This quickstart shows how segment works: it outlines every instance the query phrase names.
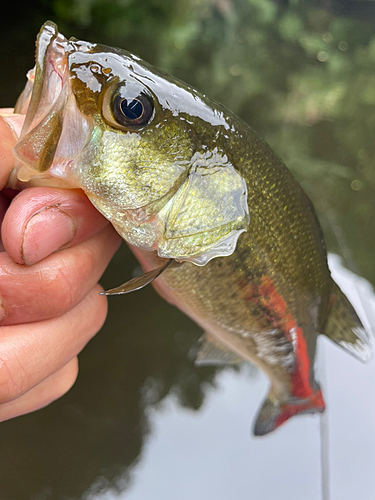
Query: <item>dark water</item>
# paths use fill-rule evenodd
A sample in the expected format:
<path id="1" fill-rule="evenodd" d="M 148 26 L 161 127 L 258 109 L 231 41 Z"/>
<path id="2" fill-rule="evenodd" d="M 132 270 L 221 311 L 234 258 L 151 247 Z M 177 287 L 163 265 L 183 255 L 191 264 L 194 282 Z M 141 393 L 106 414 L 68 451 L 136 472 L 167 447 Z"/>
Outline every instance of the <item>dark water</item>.
<path id="1" fill-rule="evenodd" d="M 300 417 L 268 439 L 255 441 L 249 437 L 250 422 L 266 390 L 266 379 L 249 369 L 195 368 L 192 362 L 201 330 L 185 316 L 158 297 L 151 287 L 128 296 L 111 298 L 107 324 L 80 356 L 80 375 L 75 387 L 63 398 L 42 411 L 0 424 L 0 500 L 91 499 L 162 500 L 241 499 L 308 499 L 375 500 L 375 482 L 372 471 L 375 466 L 375 369 L 372 363 L 364 368 L 326 343 L 320 349 L 319 367 L 328 402 L 328 411 L 321 422 L 318 417 Z M 54 20 L 65 35 L 126 48 L 220 101 L 247 121 L 281 156 L 312 198 L 325 233 L 328 249 L 342 258 L 341 264 L 375 285 L 375 140 L 375 2 L 354 0 L 289 1 L 255 0 L 60 0 L 9 5 L 10 13 L 0 18 L 1 106 L 11 106 L 24 85 L 26 72 L 33 64 L 34 41 L 41 24 L 48 19 Z M 375 303 L 371 286 L 345 271 L 335 256 L 331 264 L 362 314 L 371 323 Z M 107 288 L 129 279 L 138 265 L 124 244 L 101 281 Z"/>

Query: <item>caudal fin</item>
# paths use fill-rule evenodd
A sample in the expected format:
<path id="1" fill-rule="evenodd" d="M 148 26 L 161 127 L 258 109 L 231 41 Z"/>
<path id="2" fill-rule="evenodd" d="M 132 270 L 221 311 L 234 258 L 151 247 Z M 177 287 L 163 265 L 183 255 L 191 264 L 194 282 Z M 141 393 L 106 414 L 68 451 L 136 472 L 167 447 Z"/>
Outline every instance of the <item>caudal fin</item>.
<path id="1" fill-rule="evenodd" d="M 364 362 L 370 358 L 371 354 L 371 341 L 355 311 L 346 297 L 336 284 L 332 281 L 332 290 L 329 314 L 324 332 L 321 332 L 349 353 L 358 359 Z"/>
<path id="2" fill-rule="evenodd" d="M 310 414 L 325 411 L 325 406 L 321 391 L 320 389 L 319 389 L 307 399 L 299 402 L 285 403 L 282 402 L 270 394 L 266 398 L 259 412 L 254 425 L 253 434 L 256 436 L 263 436 L 273 431 L 284 423 L 290 418 L 296 415 L 303 414 Z"/>

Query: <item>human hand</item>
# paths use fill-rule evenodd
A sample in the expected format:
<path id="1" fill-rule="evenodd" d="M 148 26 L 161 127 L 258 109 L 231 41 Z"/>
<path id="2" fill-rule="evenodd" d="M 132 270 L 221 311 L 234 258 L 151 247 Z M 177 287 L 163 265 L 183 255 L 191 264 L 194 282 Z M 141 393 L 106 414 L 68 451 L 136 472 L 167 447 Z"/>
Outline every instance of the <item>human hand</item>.
<path id="1" fill-rule="evenodd" d="M 68 391 L 74 383 L 78 373 L 77 355 L 101 327 L 106 317 L 107 307 L 106 297 L 99 295 L 101 288 L 97 283 L 119 245 L 121 240 L 107 220 L 99 214 L 80 190 L 70 190 L 39 187 L 24 190 L 10 202 L 4 192 L 0 192 L 0 215 L 2 247 L 0 254 L 0 422 L 33 411 L 48 404 Z M 0 109 L 0 191 L 4 189 L 9 174 L 14 162 L 12 150 L 22 125 L 23 117 Z"/>

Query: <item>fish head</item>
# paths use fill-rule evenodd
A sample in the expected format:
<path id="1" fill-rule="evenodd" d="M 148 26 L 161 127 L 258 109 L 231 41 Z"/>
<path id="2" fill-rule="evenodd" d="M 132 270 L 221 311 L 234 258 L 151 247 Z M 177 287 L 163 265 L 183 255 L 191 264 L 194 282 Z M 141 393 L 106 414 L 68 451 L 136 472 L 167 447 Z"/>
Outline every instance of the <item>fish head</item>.
<path id="1" fill-rule="evenodd" d="M 227 146 L 235 129 L 225 110 L 183 83 L 152 67 L 136 56 L 122 50 L 74 39 L 66 39 L 50 21 L 42 27 L 37 40 L 35 69 L 28 74 L 28 82 L 16 106 L 16 112 L 27 113 L 20 138 L 15 148 L 16 164 L 11 180 L 30 185 L 50 185 L 82 189 L 97 209 L 108 219 L 127 242 L 139 248 L 157 252 L 159 256 L 204 265 L 213 258 L 233 254 L 239 236 L 249 225 L 246 182 L 230 159 Z"/>

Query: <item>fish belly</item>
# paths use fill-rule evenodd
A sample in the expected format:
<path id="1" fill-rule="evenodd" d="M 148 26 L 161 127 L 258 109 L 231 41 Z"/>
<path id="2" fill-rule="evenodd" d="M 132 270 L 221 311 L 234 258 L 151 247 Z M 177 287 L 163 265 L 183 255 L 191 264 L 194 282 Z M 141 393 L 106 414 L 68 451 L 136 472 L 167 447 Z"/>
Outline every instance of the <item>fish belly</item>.
<path id="1" fill-rule="evenodd" d="M 249 361 L 265 372 L 270 379 L 273 392 L 279 400 L 286 401 L 307 398 L 313 392 L 312 381 L 313 376 L 309 350 L 302 332 L 280 296 L 272 289 L 271 280 L 264 275 L 255 276 L 250 282 L 244 270 L 238 266 L 238 260 L 235 254 L 233 256 L 211 261 L 202 268 L 187 262 L 169 267 L 153 284 L 160 295 L 195 321 L 211 337 L 225 349 L 231 350 L 245 361 Z M 132 249 L 146 272 L 160 265 L 160 259 L 152 253 L 142 251 L 133 247 Z M 311 343 L 315 345 L 316 335 Z M 296 358 L 298 346 L 298 360 Z"/>

